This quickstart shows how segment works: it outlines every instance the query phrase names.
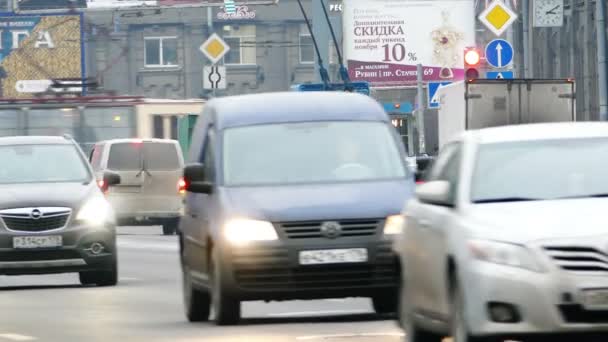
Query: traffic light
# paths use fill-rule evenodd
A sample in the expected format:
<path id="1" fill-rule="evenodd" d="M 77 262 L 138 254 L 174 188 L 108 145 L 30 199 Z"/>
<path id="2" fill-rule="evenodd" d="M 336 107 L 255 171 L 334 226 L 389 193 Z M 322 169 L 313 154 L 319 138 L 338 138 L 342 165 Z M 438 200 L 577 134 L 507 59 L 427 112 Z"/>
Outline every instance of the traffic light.
<path id="1" fill-rule="evenodd" d="M 479 68 L 481 60 L 481 55 L 478 49 L 473 47 L 469 48 L 465 48 L 464 55 L 465 77 L 467 79 L 477 79 L 480 75 Z"/>

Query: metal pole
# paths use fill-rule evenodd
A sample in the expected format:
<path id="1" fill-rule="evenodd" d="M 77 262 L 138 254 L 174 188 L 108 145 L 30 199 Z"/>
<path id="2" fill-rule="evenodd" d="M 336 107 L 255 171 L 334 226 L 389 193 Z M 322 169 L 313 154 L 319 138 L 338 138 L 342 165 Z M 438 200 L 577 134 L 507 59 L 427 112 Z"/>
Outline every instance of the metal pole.
<path id="1" fill-rule="evenodd" d="M 417 113 L 418 136 L 419 140 L 419 154 L 426 154 L 425 133 L 424 116 L 425 108 L 423 76 L 423 68 L 422 64 L 417 64 L 417 100 L 418 104 Z"/>
<path id="2" fill-rule="evenodd" d="M 584 1 L 584 11 L 583 32 L 584 36 L 583 45 L 583 57 L 582 61 L 578 61 L 583 65 L 583 110 L 586 121 L 591 120 L 591 110 L 590 106 L 591 102 L 591 87 L 592 83 L 591 80 L 592 76 L 589 64 L 591 60 L 590 55 L 590 44 L 596 44 L 591 40 L 590 15 L 590 1 Z"/>
<path id="3" fill-rule="evenodd" d="M 407 138 L 408 148 L 407 152 L 410 157 L 415 155 L 414 140 L 414 128 L 415 122 L 414 117 L 409 117 L 407 121 Z"/>
<path id="4" fill-rule="evenodd" d="M 530 30 L 529 21 L 530 23 L 529 14 L 530 0 L 522 0 L 522 15 L 523 37 L 523 64 L 524 78 L 531 78 L 531 74 L 530 69 L 531 65 L 531 55 L 532 51 L 530 51 Z"/>
<path id="5" fill-rule="evenodd" d="M 212 7 L 207 7 L 207 17 L 208 35 L 210 36 L 212 35 L 214 31 L 213 22 L 213 12 Z M 212 96 L 215 97 L 216 97 L 216 90 L 214 87 L 212 90 Z M 210 62 L 209 65 L 212 66 L 214 65 Z"/>
<path id="6" fill-rule="evenodd" d="M 606 52 L 606 13 L 605 2 L 600 0 L 596 0 L 596 20 L 597 42 L 598 74 L 598 80 L 599 86 L 598 90 L 599 104 L 599 121 L 608 121 L 608 81 L 607 68 L 608 58 Z"/>
<path id="7" fill-rule="evenodd" d="M 597 34 L 597 58 L 598 88 L 598 93 L 600 108 L 599 117 L 600 121 L 608 121 L 608 84 L 606 63 L 608 63 L 608 58 L 606 55 L 606 4 L 600 0 L 596 0 L 595 3 L 596 8 L 595 11 L 597 13 L 595 19 Z"/>

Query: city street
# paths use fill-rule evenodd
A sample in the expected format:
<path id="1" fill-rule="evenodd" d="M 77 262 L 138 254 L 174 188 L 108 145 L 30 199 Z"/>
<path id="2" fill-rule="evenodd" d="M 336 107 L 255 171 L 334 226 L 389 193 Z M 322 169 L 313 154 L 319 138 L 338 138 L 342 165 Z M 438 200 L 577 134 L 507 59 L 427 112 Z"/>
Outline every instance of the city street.
<path id="1" fill-rule="evenodd" d="M 120 281 L 118 286 L 105 288 L 83 287 L 79 284 L 77 275 L 24 276 L 20 277 L 0 277 L 0 341 L 88 341 L 206 341 L 257 341 L 272 342 L 295 341 L 354 341 L 358 342 L 375 341 L 400 341 L 402 334 L 395 321 L 374 315 L 368 299 L 358 299 L 268 303 L 258 302 L 244 303 L 243 310 L 244 319 L 238 327 L 218 327 L 211 323 L 193 324 L 187 322 L 182 311 L 180 270 L 177 255 L 177 242 L 175 237 L 160 236 L 160 227 L 120 228 L 119 244 L 120 266 Z"/>

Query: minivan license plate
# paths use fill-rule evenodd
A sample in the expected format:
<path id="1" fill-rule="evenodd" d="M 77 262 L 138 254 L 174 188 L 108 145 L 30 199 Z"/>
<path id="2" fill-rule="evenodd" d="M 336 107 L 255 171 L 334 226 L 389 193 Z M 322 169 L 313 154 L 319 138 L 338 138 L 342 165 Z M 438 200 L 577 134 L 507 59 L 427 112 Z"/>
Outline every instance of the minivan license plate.
<path id="1" fill-rule="evenodd" d="M 587 290 L 583 292 L 583 303 L 585 307 L 590 310 L 604 310 L 608 309 L 608 289 L 596 290 Z"/>
<path id="2" fill-rule="evenodd" d="M 26 249 L 47 248 L 62 247 L 62 236 L 20 236 L 13 238 L 13 247 L 16 249 Z"/>
<path id="3" fill-rule="evenodd" d="M 367 249 L 363 248 L 355 248 L 351 249 L 337 249 L 327 250 L 301 251 L 299 254 L 299 261 L 301 265 L 337 264 L 338 263 L 360 263 L 368 261 L 368 256 Z"/>

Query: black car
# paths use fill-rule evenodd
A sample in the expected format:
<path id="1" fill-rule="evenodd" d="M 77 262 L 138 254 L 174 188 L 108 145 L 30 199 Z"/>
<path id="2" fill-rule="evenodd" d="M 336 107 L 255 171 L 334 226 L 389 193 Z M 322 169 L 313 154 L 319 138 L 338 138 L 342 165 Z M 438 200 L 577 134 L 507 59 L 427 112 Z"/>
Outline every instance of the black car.
<path id="1" fill-rule="evenodd" d="M 188 165 L 183 172 L 187 190 L 185 212 L 180 224 L 180 246 L 186 313 L 190 321 L 207 320 L 212 307 L 218 324 L 234 324 L 240 319 L 240 301 L 371 297 L 377 313 L 395 313 L 400 272 L 397 259 L 391 248 L 393 239 L 402 229 L 401 208 L 414 192 L 414 178 L 407 168 L 402 145 L 387 115 L 378 103 L 364 95 L 340 93 L 299 93 L 294 92 L 221 98 L 208 102 L 194 132 Z"/>
<path id="2" fill-rule="evenodd" d="M 107 187 L 120 183 L 118 175 L 107 173 L 101 185 L 96 182 L 91 167 L 79 146 L 69 137 L 30 137 L 0 137 L 0 159 L 2 163 L 0 170 L 0 275 L 17 275 L 79 272 L 81 284 L 109 286 L 117 284 L 117 269 L 116 236 L 114 215 L 99 186 Z"/>

